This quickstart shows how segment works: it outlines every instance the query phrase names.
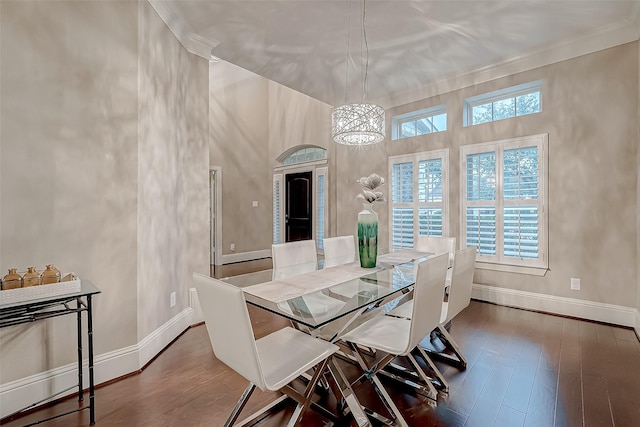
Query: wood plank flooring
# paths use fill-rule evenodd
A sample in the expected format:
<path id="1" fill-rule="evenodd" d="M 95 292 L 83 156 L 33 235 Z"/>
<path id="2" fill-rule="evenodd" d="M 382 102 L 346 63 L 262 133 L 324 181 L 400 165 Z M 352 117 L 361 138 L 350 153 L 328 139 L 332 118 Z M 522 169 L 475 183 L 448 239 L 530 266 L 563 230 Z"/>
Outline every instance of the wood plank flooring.
<path id="1" fill-rule="evenodd" d="M 640 425 L 640 343 L 632 330 L 573 319 L 565 318 L 473 301 L 453 322 L 450 332 L 463 350 L 468 362 L 465 372 L 444 364 L 437 363 L 450 383 L 450 395 L 440 397 L 435 407 L 429 404 L 427 399 L 389 382 L 389 390 L 411 426 L 549 426 L 602 426 L 630 427 Z M 221 426 L 247 384 L 245 380 L 214 358 L 204 324 L 189 329 L 151 363 L 143 372 L 96 389 L 96 426 Z M 258 309 L 249 307 L 256 338 L 288 324 L 283 320 Z M 66 400 L 49 409 L 43 409 L 14 421 L 3 423 L 8 426 L 22 425 L 78 405 L 75 400 Z M 88 410 L 47 422 L 45 426 L 88 426 Z M 383 412 L 368 382 L 357 383 L 353 386 L 362 402 Z M 256 390 L 242 414 L 249 414 L 278 395 Z M 291 404 L 260 422 L 260 426 L 283 426 L 292 410 Z M 308 412 L 303 419 L 303 426 L 331 426 L 330 422 L 314 412 Z M 360 375 L 356 368 L 344 364 L 352 379 Z M 355 425 L 349 422 L 332 424 Z"/>

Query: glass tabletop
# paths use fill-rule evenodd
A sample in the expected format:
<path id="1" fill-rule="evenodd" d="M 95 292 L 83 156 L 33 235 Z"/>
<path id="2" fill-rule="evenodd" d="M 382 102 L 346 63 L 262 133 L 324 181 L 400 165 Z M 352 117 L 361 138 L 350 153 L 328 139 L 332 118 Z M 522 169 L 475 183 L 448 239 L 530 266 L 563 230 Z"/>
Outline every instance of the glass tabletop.
<path id="1" fill-rule="evenodd" d="M 267 270 L 221 279 L 229 283 L 245 288 L 245 297 L 247 302 L 311 328 L 318 328 L 349 314 L 356 312 L 377 303 L 394 294 L 400 294 L 415 283 L 415 275 L 418 263 L 427 259 L 431 254 L 398 265 L 381 264 L 369 273 L 363 272 L 359 265 L 351 264 L 324 269 L 314 269 L 305 273 L 276 278 L 273 270 Z M 310 282 L 321 289 L 304 289 Z M 348 277 L 357 274 L 361 277 Z"/>

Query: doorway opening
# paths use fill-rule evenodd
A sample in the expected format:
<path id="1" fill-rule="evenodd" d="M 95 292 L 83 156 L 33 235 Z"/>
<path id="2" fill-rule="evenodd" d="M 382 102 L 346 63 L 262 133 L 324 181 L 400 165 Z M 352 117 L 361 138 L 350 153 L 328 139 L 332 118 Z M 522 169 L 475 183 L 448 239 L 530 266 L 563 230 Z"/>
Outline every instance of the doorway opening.
<path id="1" fill-rule="evenodd" d="M 295 173 L 285 175 L 285 242 L 304 240 L 308 240 L 312 238 L 312 227 L 313 221 L 312 214 L 313 210 L 312 195 L 312 171 Z"/>
<path id="2" fill-rule="evenodd" d="M 274 168 L 273 183 L 273 244 L 293 241 L 315 239 L 318 252 L 323 253 L 323 240 L 328 230 L 328 166 L 327 149 L 312 145 L 299 145 L 286 150 L 276 160 L 282 165 Z"/>

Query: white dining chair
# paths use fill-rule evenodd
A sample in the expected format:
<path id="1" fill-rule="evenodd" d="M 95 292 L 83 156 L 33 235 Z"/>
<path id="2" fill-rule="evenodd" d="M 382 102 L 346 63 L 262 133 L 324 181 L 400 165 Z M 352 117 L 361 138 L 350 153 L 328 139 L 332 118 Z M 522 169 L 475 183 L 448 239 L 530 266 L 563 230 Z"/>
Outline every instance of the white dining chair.
<path id="1" fill-rule="evenodd" d="M 415 237 L 414 245 L 414 249 L 424 252 L 432 252 L 435 254 L 449 253 L 449 266 L 452 266 L 456 250 L 456 237 L 447 237 L 427 236 L 419 235 Z"/>
<path id="2" fill-rule="evenodd" d="M 437 337 L 449 351 L 438 351 L 424 350 L 429 354 L 465 370 L 467 363 L 459 347 L 448 331 L 452 319 L 470 304 L 472 284 L 475 265 L 476 247 L 472 246 L 456 252 L 453 268 L 449 269 L 452 273 L 449 298 L 443 302 L 440 318 L 440 324 L 430 334 L 430 338 L 433 343 Z M 388 316 L 410 319 L 413 312 L 413 300 L 410 300 L 388 312 Z"/>
<path id="3" fill-rule="evenodd" d="M 272 245 L 272 259 L 273 263 L 272 280 L 276 280 L 290 278 L 299 275 L 317 270 L 318 265 L 315 240 L 303 240 Z M 320 292 L 313 292 L 293 301 L 287 301 L 279 303 L 278 307 L 282 310 L 291 314 L 295 312 L 299 313 L 300 307 L 303 306 L 307 316 L 313 317 L 324 316 L 328 310 L 335 309 L 336 306 L 344 305 L 344 303 Z M 302 330 L 307 329 L 296 324 L 295 327 Z"/>
<path id="4" fill-rule="evenodd" d="M 476 246 L 471 246 L 456 252 L 449 294 L 448 301 L 443 303 L 440 323 L 431 336 L 433 342 L 436 335 L 450 352 L 431 352 L 429 353 L 462 369 L 466 368 L 467 362 L 462 353 L 459 347 L 449 332 L 450 324 L 455 317 L 470 304 L 476 256 L 477 251 Z"/>
<path id="5" fill-rule="evenodd" d="M 449 267 L 445 281 L 443 285 L 443 300 L 446 302 L 453 273 L 453 267 L 455 256 L 456 237 L 417 236 L 414 242 L 414 248 L 419 251 L 426 252 L 432 252 L 436 254 L 448 254 L 449 260 Z M 388 314 L 395 316 L 408 318 L 410 317 L 412 308 L 411 301 L 398 306 Z"/>
<path id="6" fill-rule="evenodd" d="M 297 275 L 316 270 L 317 268 L 317 259 L 316 242 L 313 240 L 306 240 L 274 244 L 272 246 L 273 279 L 280 279 Z"/>
<path id="7" fill-rule="evenodd" d="M 429 392 L 429 398 L 436 400 L 437 391 L 432 382 L 439 383 L 442 376 L 429 357 L 418 344 L 428 333 L 439 325 L 442 302 L 440 296 L 448 265 L 448 254 L 443 254 L 419 263 L 414 289 L 413 308 L 410 319 L 382 315 L 376 316 L 343 335 L 341 339 L 349 344 L 355 358 L 376 391 L 398 424 L 402 426 L 408 425 L 385 389 L 378 375 L 393 359 L 399 356 L 406 356 Z M 368 364 L 369 358 L 363 354 L 361 347 L 371 348 L 387 354 L 374 364 Z M 430 370 L 437 377 L 428 377 L 413 355 L 417 353 L 425 360 Z"/>
<path id="8" fill-rule="evenodd" d="M 323 239 L 324 257 L 324 268 L 326 268 L 349 263 L 356 261 L 355 237 L 352 235 L 345 235 L 347 236 L 342 236 L 327 238 Z"/>
<path id="9" fill-rule="evenodd" d="M 325 371 L 329 358 L 339 349 L 336 345 L 313 337 L 290 327 L 286 327 L 257 340 L 255 340 L 243 292 L 241 288 L 195 272 L 193 276 L 206 327 L 215 356 L 221 361 L 250 382 L 226 422 L 225 427 L 234 424 L 256 386 L 264 391 L 281 391 L 298 403 L 289 421 L 288 426 L 298 425 L 310 403 L 317 382 Z M 302 394 L 287 385 L 313 367 L 315 371 Z"/>

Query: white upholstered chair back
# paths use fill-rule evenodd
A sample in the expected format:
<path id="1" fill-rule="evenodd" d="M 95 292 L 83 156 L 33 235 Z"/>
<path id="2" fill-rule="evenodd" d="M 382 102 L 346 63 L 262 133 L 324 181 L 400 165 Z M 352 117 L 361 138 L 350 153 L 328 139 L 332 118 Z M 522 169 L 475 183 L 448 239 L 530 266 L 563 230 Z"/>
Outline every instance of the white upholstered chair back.
<path id="1" fill-rule="evenodd" d="M 461 311 L 468 306 L 470 302 L 475 265 L 476 253 L 476 246 L 471 246 L 456 252 L 452 276 L 446 313 L 446 317 L 442 323 L 446 324 Z"/>
<path id="2" fill-rule="evenodd" d="M 456 250 L 456 237 L 445 237 L 423 236 L 418 235 L 414 243 L 414 248 L 419 251 L 430 252 L 437 254 L 448 253 L 449 257 L 450 265 L 452 265 Z"/>
<path id="3" fill-rule="evenodd" d="M 315 240 L 304 240 L 300 241 L 290 242 L 272 245 L 273 279 L 281 279 L 316 270 L 317 268 L 317 261 L 316 244 Z"/>
<path id="4" fill-rule="evenodd" d="M 440 254 L 420 263 L 418 269 L 414 288 L 413 305 L 409 338 L 406 349 L 403 355 L 408 353 L 419 344 L 421 340 L 431 332 L 440 322 L 440 317 L 442 309 L 442 291 L 445 280 L 448 267 L 448 254 Z"/>
<path id="5" fill-rule="evenodd" d="M 346 236 L 341 236 L 323 239 L 324 255 L 324 267 L 326 268 L 335 266 L 354 262 L 356 260 L 355 239 L 353 235 L 348 235 Z"/>
<path id="6" fill-rule="evenodd" d="M 193 276 L 198 297 L 204 317 L 206 327 L 215 356 L 221 361 L 262 390 L 266 390 L 267 386 L 261 371 L 255 340 L 242 289 L 230 284 L 195 272 Z"/>

